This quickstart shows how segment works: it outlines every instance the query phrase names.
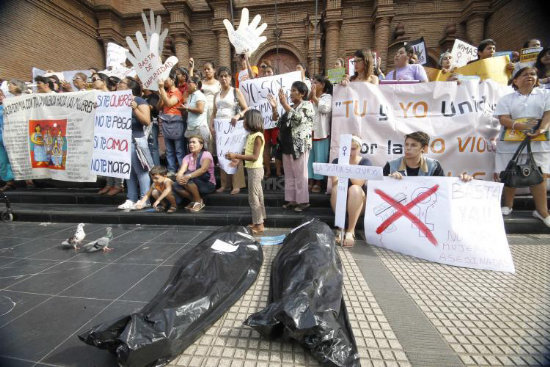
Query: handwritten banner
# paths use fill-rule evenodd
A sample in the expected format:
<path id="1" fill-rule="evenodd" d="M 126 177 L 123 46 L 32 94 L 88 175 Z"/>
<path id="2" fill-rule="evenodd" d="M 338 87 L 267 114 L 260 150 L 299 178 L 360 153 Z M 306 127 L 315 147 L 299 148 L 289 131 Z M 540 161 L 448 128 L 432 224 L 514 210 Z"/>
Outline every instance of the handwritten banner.
<path id="1" fill-rule="evenodd" d="M 122 65 L 125 65 L 126 58 L 126 54 L 129 50 L 117 44 L 112 42 L 108 42 L 107 46 L 106 57 L 106 66 L 107 68 L 111 67 L 116 68 Z"/>
<path id="2" fill-rule="evenodd" d="M 381 180 L 383 176 L 383 172 L 382 167 L 354 165 L 346 165 L 323 163 L 313 163 L 314 174 L 328 176 L 335 176 L 343 178 L 353 178 L 375 180 Z"/>
<path id="3" fill-rule="evenodd" d="M 95 182 L 96 176 L 90 172 L 89 166 L 92 158 L 93 146 L 96 91 L 24 95 L 4 100 L 4 142 L 16 180 L 52 178 L 58 180 L 78 182 Z"/>
<path id="4" fill-rule="evenodd" d="M 427 63 L 427 57 L 426 46 L 423 36 L 419 39 L 415 40 L 408 43 L 414 50 L 418 58 L 418 64 L 419 64 L 423 65 Z"/>
<path id="5" fill-rule="evenodd" d="M 346 72 L 345 66 L 341 68 L 336 68 L 327 70 L 328 74 L 328 78 L 331 83 L 336 84 L 341 82 L 345 76 Z"/>
<path id="6" fill-rule="evenodd" d="M 220 166 L 226 173 L 233 174 L 237 172 L 237 167 L 231 165 L 229 160 L 225 158 L 225 154 L 230 152 L 233 153 L 243 153 L 248 133 L 244 128 L 242 120 L 238 121 L 235 126 L 232 125 L 230 119 L 214 119 L 214 124 L 216 136 L 216 146 L 218 159 Z"/>
<path id="7" fill-rule="evenodd" d="M 272 108 L 267 99 L 267 95 L 272 94 L 278 101 L 278 93 L 280 89 L 283 89 L 288 98 L 289 104 L 290 102 L 289 95 L 292 83 L 301 80 L 301 73 L 297 71 L 284 74 L 246 80 L 241 83 L 239 87 L 245 98 L 248 106 L 257 110 L 260 111 L 264 120 L 264 129 L 275 128 L 276 121 L 272 121 Z M 280 103 L 278 103 L 278 108 L 279 116 L 283 115 L 284 111 Z"/>
<path id="8" fill-rule="evenodd" d="M 382 181 L 370 181 L 368 187 L 364 228 L 367 242 L 373 245 L 439 263 L 470 268 L 509 272 L 516 272 L 506 236 L 500 206 L 502 184 L 475 180 L 465 183 L 456 178 L 426 177 L 406 177 L 401 180 L 386 178 Z"/>
<path id="9" fill-rule="evenodd" d="M 404 135 L 419 130 L 426 131 L 431 137 L 427 156 L 439 160 L 446 174 L 456 176 L 465 171 L 477 178 L 489 180 L 493 179 L 495 150 L 500 128 L 498 121 L 493 115 L 494 108 L 501 97 L 514 91 L 509 87 L 490 81 L 468 81 L 460 84 L 445 82 L 436 82 L 401 85 L 384 85 L 376 86 L 369 83 L 351 83 L 347 86 L 335 85 L 333 98 L 330 160 L 338 157 L 339 138 L 340 134 L 357 134 L 363 139 L 362 153 L 376 166 L 384 166 L 386 162 L 404 154 Z"/>
<path id="10" fill-rule="evenodd" d="M 452 64 L 456 67 L 460 67 L 466 65 L 469 61 L 474 60 L 478 58 L 477 51 L 477 47 L 469 44 L 456 38 L 454 42 L 453 47 L 451 52 L 452 58 Z"/>
<path id="11" fill-rule="evenodd" d="M 131 122 L 132 115 L 131 104 L 133 97 L 130 90 L 124 91 L 99 93 L 97 97 L 97 107 L 94 122 L 95 131 L 94 136 L 94 149 L 90 169 L 92 173 L 104 176 L 129 179 L 131 168 L 131 143 L 132 145 Z"/>

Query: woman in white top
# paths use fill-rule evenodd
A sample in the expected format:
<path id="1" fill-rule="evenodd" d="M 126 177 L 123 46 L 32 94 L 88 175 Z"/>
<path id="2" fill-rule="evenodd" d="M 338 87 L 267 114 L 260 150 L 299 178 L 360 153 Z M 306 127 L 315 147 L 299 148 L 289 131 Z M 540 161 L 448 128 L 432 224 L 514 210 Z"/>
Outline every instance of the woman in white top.
<path id="1" fill-rule="evenodd" d="M 187 110 L 188 114 L 187 121 L 187 127 L 185 133 L 185 138 L 189 138 L 192 136 L 202 136 L 204 145 L 208 147 L 208 143 L 211 139 L 207 118 L 206 103 L 206 98 L 200 89 L 202 84 L 198 76 L 189 77 L 188 86 L 188 94 L 187 103 L 182 106 L 182 110 Z"/>
<path id="2" fill-rule="evenodd" d="M 520 142 L 513 138 L 519 130 L 535 138 L 541 138 L 545 141 L 531 141 L 531 147 L 536 164 L 546 174 L 550 173 L 550 141 L 548 141 L 548 131 L 550 124 L 550 90 L 538 88 L 538 81 L 536 69 L 532 67 L 526 67 L 519 70 L 512 79 L 512 85 L 516 92 L 502 97 L 499 101 L 494 113 L 499 119 L 500 123 L 504 129 L 501 140 L 497 144 L 495 163 L 496 172 L 504 171 Z M 536 209 L 532 214 L 550 227 L 550 216 L 548 212 L 546 180 L 541 183 L 530 187 Z M 511 214 L 515 192 L 515 188 L 504 186 L 502 214 L 506 215 Z M 526 159 L 526 152 L 520 156 L 520 161 Z"/>
<path id="3" fill-rule="evenodd" d="M 248 109 L 245 99 L 240 90 L 232 87 L 231 82 L 231 71 L 226 67 L 220 67 L 217 73 L 217 77 L 221 85 L 221 91 L 215 96 L 212 116 L 210 122 L 210 129 L 213 137 L 215 134 L 214 119 L 231 119 L 233 126 L 238 120 L 243 118 L 244 114 Z M 231 195 L 234 195 L 240 192 L 240 189 L 245 187 L 244 169 L 240 160 L 237 171 L 234 175 L 230 175 L 220 169 L 221 186 L 216 192 L 224 192 L 228 186 L 232 187 Z"/>
<path id="4" fill-rule="evenodd" d="M 315 193 L 321 192 L 321 184 L 325 176 L 313 174 L 313 163 L 327 163 L 329 158 L 330 142 L 331 117 L 332 105 L 332 95 L 333 87 L 330 81 L 322 75 L 317 75 L 313 78 L 312 88 L 309 98 L 312 103 L 315 114 L 313 124 L 313 143 L 308 162 L 308 176 L 309 180 L 308 185 L 311 191 Z"/>
<path id="5" fill-rule="evenodd" d="M 202 91 L 206 98 L 207 117 L 207 121 L 210 122 L 211 120 L 214 107 L 214 99 L 216 94 L 220 92 L 221 88 L 220 82 L 215 78 L 215 70 L 213 62 L 205 62 L 203 69 L 205 78 L 202 81 Z M 207 150 L 215 154 L 215 140 L 211 139 Z"/>

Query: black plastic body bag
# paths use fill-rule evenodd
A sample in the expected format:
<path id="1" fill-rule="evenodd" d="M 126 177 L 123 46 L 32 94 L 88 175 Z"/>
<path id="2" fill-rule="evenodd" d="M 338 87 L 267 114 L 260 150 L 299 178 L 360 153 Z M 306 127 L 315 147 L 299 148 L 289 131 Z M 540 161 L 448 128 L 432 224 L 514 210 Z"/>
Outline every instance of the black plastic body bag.
<path id="1" fill-rule="evenodd" d="M 111 322 L 100 324 L 78 336 L 85 343 L 117 353 L 118 363 L 123 366 L 163 366 L 179 355 L 236 302 L 256 280 L 263 260 L 262 248 L 249 233 L 249 230 L 241 226 L 226 226 L 214 232 L 199 244 L 184 254 L 175 265 L 166 283 L 157 294 L 141 311 Z"/>
<path id="2" fill-rule="evenodd" d="M 260 332 L 264 336 L 270 338 L 282 337 L 298 341 L 319 361 L 326 366 L 360 366 L 356 343 L 352 332 L 342 294 L 343 277 L 341 261 L 335 247 L 335 237 L 329 226 L 315 219 L 299 228 L 286 237 L 280 250 L 273 261 L 270 282 L 269 304 L 265 309 L 252 315 L 244 323 Z"/>

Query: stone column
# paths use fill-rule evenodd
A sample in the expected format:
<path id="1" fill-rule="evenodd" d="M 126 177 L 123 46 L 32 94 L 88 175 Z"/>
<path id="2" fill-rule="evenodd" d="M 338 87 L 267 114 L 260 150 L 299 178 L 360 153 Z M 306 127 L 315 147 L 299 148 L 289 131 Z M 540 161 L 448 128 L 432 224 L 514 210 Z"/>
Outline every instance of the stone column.
<path id="1" fill-rule="evenodd" d="M 189 39 L 186 34 L 182 33 L 177 33 L 172 35 L 175 48 L 176 56 L 179 61 L 179 65 L 187 67 L 188 62 L 189 58 Z"/>
<path id="2" fill-rule="evenodd" d="M 231 45 L 227 33 L 226 28 L 218 30 L 215 30 L 215 34 L 217 39 L 218 58 L 216 67 L 225 66 L 231 68 Z"/>
<path id="3" fill-rule="evenodd" d="M 325 20 L 325 68 L 330 70 L 333 66 L 337 58 L 342 56 L 339 53 L 340 29 L 341 25 L 341 21 L 337 20 Z"/>
<path id="4" fill-rule="evenodd" d="M 375 48 L 382 61 L 381 69 L 386 70 L 388 54 L 388 49 L 390 41 L 391 31 L 391 21 L 390 17 L 380 17 L 375 20 Z"/>
<path id="5" fill-rule="evenodd" d="M 479 14 L 471 15 L 466 22 L 466 31 L 468 39 L 472 45 L 477 46 L 484 38 L 484 26 L 485 20 L 483 15 Z"/>

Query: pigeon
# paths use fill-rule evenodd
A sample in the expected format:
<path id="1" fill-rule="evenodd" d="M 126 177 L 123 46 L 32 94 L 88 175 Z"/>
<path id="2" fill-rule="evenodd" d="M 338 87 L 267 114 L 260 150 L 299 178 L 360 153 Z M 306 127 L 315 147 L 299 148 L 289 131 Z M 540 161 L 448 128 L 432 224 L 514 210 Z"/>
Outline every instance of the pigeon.
<path id="1" fill-rule="evenodd" d="M 87 253 L 96 252 L 101 250 L 104 252 L 109 252 L 113 250 L 108 247 L 109 243 L 112 238 L 112 228 L 107 226 L 106 231 L 106 235 L 88 243 L 82 246 L 80 252 L 89 252 Z"/>
<path id="2" fill-rule="evenodd" d="M 84 223 L 80 223 L 79 225 L 78 223 L 77 229 L 74 235 L 69 238 L 61 243 L 63 249 L 69 249 L 73 248 L 76 250 L 78 249 L 78 245 L 80 245 L 84 239 L 85 239 L 86 235 L 84 231 Z"/>

